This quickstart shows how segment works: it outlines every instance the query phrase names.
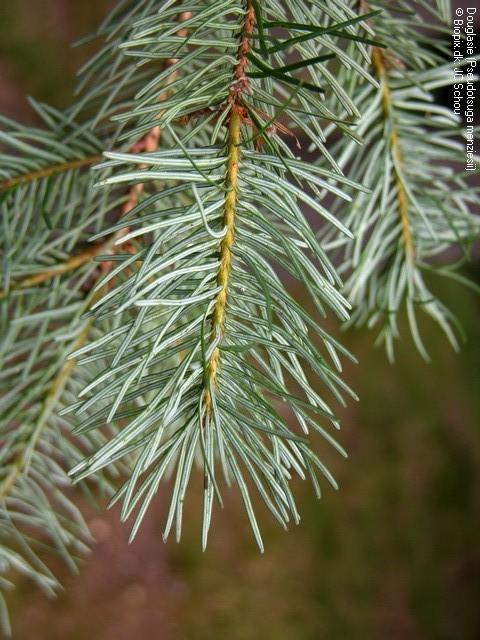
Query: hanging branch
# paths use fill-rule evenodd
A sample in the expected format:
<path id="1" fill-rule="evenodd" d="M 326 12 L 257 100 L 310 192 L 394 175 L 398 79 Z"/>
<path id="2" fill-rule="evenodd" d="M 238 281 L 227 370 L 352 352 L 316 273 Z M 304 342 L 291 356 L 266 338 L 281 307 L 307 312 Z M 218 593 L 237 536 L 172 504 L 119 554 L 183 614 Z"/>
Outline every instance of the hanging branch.
<path id="1" fill-rule="evenodd" d="M 82 378 L 74 359 L 66 359 L 68 353 L 82 348 L 86 342 L 98 333 L 93 317 L 81 318 L 102 295 L 102 288 L 96 287 L 101 276 L 114 277 L 115 260 L 103 261 L 101 271 L 92 259 L 99 255 L 113 254 L 115 243 L 125 233 L 124 229 L 72 256 L 64 262 L 22 279 L 9 278 L 10 264 L 17 271 L 19 265 L 12 239 L 19 240 L 23 236 L 36 243 L 39 237 L 32 233 L 30 218 L 34 208 L 29 204 L 25 215 L 25 202 L 37 202 L 46 211 L 41 230 L 46 248 L 68 250 L 82 244 L 85 232 L 99 214 L 107 216 L 110 207 L 102 208 L 103 195 L 91 191 L 91 177 L 84 170 L 102 158 L 97 154 L 84 155 L 86 151 L 101 144 L 92 133 L 50 108 L 32 103 L 50 129 L 28 129 L 10 121 L 3 121 L 11 129 L 1 135 L 6 147 L 25 152 L 25 157 L 12 154 L 8 169 L 15 173 L 0 184 L 5 228 L 3 253 L 7 264 L 5 286 L 0 298 L 5 310 L 2 319 L 2 342 L 4 373 L 0 395 L 0 439 L 2 446 L 0 456 L 0 557 L 2 568 L 0 587 L 9 586 L 6 576 L 12 568 L 30 577 L 50 594 L 61 586 L 36 553 L 37 542 L 25 534 L 25 525 L 51 541 L 70 567 L 75 569 L 78 553 L 83 554 L 92 538 L 77 509 L 63 493 L 63 486 L 70 484 L 63 468 L 76 463 L 85 452 L 105 441 L 101 434 L 83 435 L 71 440 L 58 413 Z M 128 215 L 139 203 L 144 187 L 135 183 L 117 207 L 120 218 Z M 159 127 L 153 128 L 131 147 L 137 152 L 155 152 L 159 139 Z M 102 473 L 94 480 L 108 496 L 112 492 L 111 479 Z M 64 154 L 66 160 L 52 164 L 51 159 Z M 22 312 L 20 328 L 15 324 L 18 309 Z M 40 286 L 54 279 L 54 289 Z M 41 166 L 33 170 L 21 171 L 35 163 Z M 6 631 L 9 625 L 2 613 L 1 619 Z M 70 207 L 78 207 L 77 216 L 71 214 Z M 50 312 L 54 290 L 56 307 Z M 59 328 L 57 317 L 62 317 L 65 324 Z M 61 336 L 62 329 L 69 334 L 67 339 Z M 113 466 L 109 475 L 117 474 Z"/>
<path id="2" fill-rule="evenodd" d="M 325 444 L 347 455 L 333 436 L 339 425 L 334 406 L 355 395 L 341 377 L 343 358 L 353 358 L 323 327 L 323 318 L 331 313 L 346 323 L 377 325 L 390 356 L 399 333 L 397 317 L 405 308 L 416 345 L 426 357 L 415 315 L 419 307 L 435 319 L 455 346 L 454 317 L 427 288 L 425 271 L 463 281 L 458 264 L 444 262 L 459 246 L 467 257 L 480 225 L 472 213 L 477 193 L 457 169 L 463 157 L 458 118 L 434 101 L 433 91 L 452 82 L 451 67 L 443 61 L 448 48 L 426 33 L 420 17 L 427 10 L 440 34 L 447 13 L 445 0 L 401 0 L 393 6 L 361 3 L 358 14 L 349 1 L 188 0 L 184 3 L 130 0 L 120 3 L 96 31 L 103 45 L 81 70 L 75 102 L 63 112 L 32 101 L 43 126 L 34 129 L 0 117 L 3 167 L 0 183 L 2 282 L 0 297 L 0 588 L 9 587 L 7 575 L 12 569 L 29 576 L 51 594 L 59 584 L 35 552 L 42 547 L 27 534 L 40 530 L 73 569 L 91 539 L 79 512 L 63 491 L 68 466 L 77 482 L 90 478 L 120 506 L 122 521 L 133 516 L 133 539 L 167 474 L 171 479 L 171 497 L 163 536 L 181 536 L 188 487 L 198 465 L 203 486 L 202 546 L 207 544 L 216 499 L 221 506 L 226 485 L 239 489 L 257 545 L 264 548 L 251 493 L 256 492 L 282 528 L 300 519 L 290 480 L 308 477 L 319 497 L 322 481 L 338 486 L 321 458 Z M 296 157 L 308 149 L 310 162 Z M 291 293 L 301 287 L 302 299 Z"/>
<path id="3" fill-rule="evenodd" d="M 204 481 L 203 546 L 207 543 L 215 494 L 222 501 L 216 467 L 219 461 L 225 483 L 237 483 L 259 548 L 264 548 L 249 494 L 253 486 L 282 527 L 300 518 L 288 482 L 293 472 L 310 477 L 316 492 L 321 494 L 315 468 L 336 488 L 336 482 L 305 439 L 312 428 L 344 454 L 323 423 L 339 426 L 327 400 L 314 389 L 309 379 L 316 374 L 337 401 L 352 393 L 332 369 L 327 357 L 340 369 L 340 357 L 349 355 L 292 297 L 277 273 L 282 269 L 301 282 L 322 315 L 328 307 L 345 320 L 348 316 L 347 304 L 335 288 L 340 279 L 313 234 L 301 208 L 305 202 L 318 215 L 349 236 L 349 230 L 329 212 L 320 196 L 321 190 L 349 200 L 342 187 L 362 188 L 343 176 L 323 144 L 318 114 L 326 121 L 340 121 L 333 109 L 350 103 L 326 65 L 333 57 L 317 53 L 326 46 L 337 51 L 343 38 L 363 48 L 365 39 L 357 34 L 364 17 L 342 14 L 298 39 L 294 33 L 310 18 L 308 2 L 300 2 L 284 46 L 259 60 L 254 52 L 272 40 L 271 30 L 288 16 L 278 4 L 229 1 L 218 7 L 202 3 L 187 22 L 191 38 L 173 36 L 173 8 L 164 10 L 161 22 L 140 20 L 123 48 L 137 60 L 179 59 L 171 68 L 178 74 L 158 112 L 158 95 L 163 95 L 169 75 L 165 72 L 138 92 L 138 105 L 117 118 L 135 133 L 155 122 L 171 140 L 170 146 L 151 154 L 107 153 L 100 170 L 113 172 L 99 186 L 141 183 L 149 186 L 145 206 L 124 224 L 128 231 L 117 243 L 139 242 L 137 252 L 118 264 L 116 285 L 93 308 L 99 322 L 115 316 L 117 332 L 72 354 L 89 362 L 109 356 L 111 364 L 83 390 L 82 400 L 71 408 L 79 420 L 78 433 L 114 422 L 120 416 L 129 417 L 120 433 L 71 470 L 79 480 L 133 454 L 135 466 L 113 501 L 122 500 L 122 520 L 137 512 L 132 531 L 134 537 L 167 469 L 173 467 L 174 483 L 164 537 L 175 523 L 177 538 L 181 536 L 183 505 L 195 458 L 202 459 Z M 317 167 L 296 159 L 282 137 L 289 134 L 291 123 L 300 128 L 325 156 L 327 167 Z M 335 93 L 327 109 L 319 96 L 328 89 Z M 84 420 L 81 414 L 90 406 L 98 407 L 95 417 Z M 301 54 L 303 63 L 286 64 L 293 50 Z M 356 137 L 344 120 L 337 125 L 348 137 Z M 350 68 L 351 57 L 341 55 L 340 65 Z M 317 335 L 325 353 L 316 348 L 313 335 Z M 292 377 L 299 383 L 292 390 L 286 381 Z M 281 416 L 291 414 L 292 425 Z"/>
<path id="4" fill-rule="evenodd" d="M 439 325 L 454 348 L 458 348 L 457 334 L 464 335 L 455 316 L 427 286 L 426 275 L 433 274 L 470 284 L 458 271 L 469 256 L 471 245 L 479 235 L 480 224 L 473 212 L 476 194 L 468 184 L 466 172 L 462 173 L 463 151 L 461 124 L 451 110 L 435 103 L 433 91 L 454 82 L 447 45 L 438 44 L 437 31 L 441 36 L 444 28 L 440 21 L 446 16 L 443 1 L 428 7 L 432 20 L 432 34 L 424 34 L 419 1 L 407 0 L 370 19 L 370 24 L 379 38 L 389 45 L 384 51 L 372 46 L 371 67 L 379 83 L 378 89 L 357 82 L 352 96 L 363 113 L 356 130 L 365 141 L 360 148 L 353 143 L 341 141 L 332 145 L 332 151 L 352 178 L 370 187 L 370 192 L 356 197 L 350 206 L 342 209 L 335 202 L 334 211 L 354 231 L 355 239 L 349 242 L 327 229 L 320 234 L 341 262 L 340 271 L 346 275 L 345 293 L 355 308 L 349 324 L 379 327 L 378 342 L 384 342 L 390 360 L 394 360 L 394 340 L 400 337 L 398 317 L 406 309 L 412 337 L 421 355 L 429 360 L 417 322 L 417 312 L 420 308 Z M 404 20 L 405 10 L 412 16 L 407 24 Z M 361 10 L 368 11 L 368 5 L 362 1 Z M 464 257 L 458 261 L 459 250 L 463 251 Z"/>

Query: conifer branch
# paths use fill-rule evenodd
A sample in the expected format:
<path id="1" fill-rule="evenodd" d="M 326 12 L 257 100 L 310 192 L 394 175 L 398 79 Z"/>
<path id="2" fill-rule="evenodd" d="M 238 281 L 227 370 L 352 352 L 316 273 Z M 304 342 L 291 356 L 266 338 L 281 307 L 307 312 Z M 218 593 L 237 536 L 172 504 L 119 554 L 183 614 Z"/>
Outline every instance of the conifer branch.
<path id="1" fill-rule="evenodd" d="M 376 75 L 380 79 L 382 90 L 382 104 L 384 116 L 386 121 L 390 122 L 390 133 L 389 140 L 393 162 L 393 171 L 395 178 L 395 186 L 397 195 L 398 209 L 401 224 L 402 236 L 408 262 L 413 264 L 415 253 L 408 210 L 409 208 L 408 197 L 399 170 L 403 165 L 403 160 L 398 133 L 392 119 L 393 115 L 392 110 L 393 106 L 386 65 L 384 52 L 375 45 L 372 49 L 372 65 Z"/>
<path id="2" fill-rule="evenodd" d="M 50 268 L 45 271 L 25 278 L 17 283 L 12 283 L 8 291 L 0 292 L 0 300 L 6 297 L 11 292 L 20 289 L 25 289 L 38 286 L 51 279 L 68 273 L 74 271 L 83 265 L 89 262 L 95 257 L 104 253 L 111 247 L 116 238 L 112 238 L 108 242 L 95 244 L 78 254 L 73 256 L 63 263 Z"/>
<path id="3" fill-rule="evenodd" d="M 291 467 L 302 477 L 307 473 L 319 494 L 315 466 L 334 487 L 336 482 L 306 442 L 280 417 L 279 406 L 285 404 L 303 433 L 315 428 L 342 454 L 343 450 L 316 419 L 324 416 L 335 427 L 339 426 L 328 404 L 311 386 L 308 372 L 315 372 L 338 400 L 351 392 L 329 365 L 341 369 L 339 355 L 350 355 L 312 319 L 286 289 L 276 270 L 285 270 L 305 286 L 322 315 L 327 306 L 344 319 L 349 316 L 345 301 L 335 288 L 339 278 L 310 229 L 302 209 L 303 203 L 349 236 L 348 229 L 329 213 L 320 190 L 349 200 L 342 187 L 363 188 L 342 175 L 323 143 L 317 114 L 337 124 L 340 105 L 351 104 L 325 64 L 333 57 L 318 55 L 324 45 L 340 50 L 333 41 L 353 38 L 354 46 L 363 46 L 364 38 L 357 33 L 363 18 L 325 15 L 325 22 L 338 20 L 344 29 L 326 25 L 297 40 L 295 22 L 282 48 L 257 64 L 262 73 L 250 72 L 250 65 L 257 66 L 256 45 L 263 47 L 277 21 L 288 18 L 284 7 L 273 1 L 258 7 L 251 1 L 227 0 L 220 11 L 208 3 L 200 3 L 187 22 L 191 38 L 174 36 L 173 9 L 164 12 L 162 22 L 141 19 L 122 48 L 138 60 L 177 58 L 177 62 L 138 92 L 139 103 L 118 117 L 136 132 L 155 124 L 166 138 L 161 151 L 143 154 L 110 152 L 98 170 L 110 172 L 99 186 L 142 183 L 149 191 L 137 216 L 111 228 L 127 230 L 119 244 L 137 240 L 137 254 L 120 259 L 116 269 L 121 276 L 93 309 L 100 322 L 117 316 L 117 332 L 79 351 L 88 362 L 109 357 L 112 365 L 88 385 L 71 412 L 80 419 L 78 431 L 91 430 L 124 415 L 132 417 L 120 433 L 71 470 L 76 479 L 86 478 L 125 456 L 135 455 L 135 466 L 114 500 L 122 501 L 122 519 L 137 511 L 132 531 L 134 537 L 168 467 L 174 467 L 174 487 L 164 535 L 176 524 L 177 538 L 181 535 L 183 503 L 195 458 L 202 461 L 204 481 L 203 547 L 208 539 L 214 496 L 222 501 L 216 467 L 219 460 L 225 482 L 238 484 L 258 546 L 263 547 L 244 472 L 282 526 L 299 518 L 288 481 Z M 316 167 L 297 159 L 282 138 L 294 128 L 299 127 L 325 157 L 327 167 Z M 328 109 L 319 97 L 321 82 L 335 90 Z M 306 23 L 310 3 L 301 1 L 297 17 L 299 26 Z M 289 64 L 289 40 L 306 64 Z M 86 407 L 99 406 L 94 420 L 81 418 Z M 327 356 L 319 354 L 310 333 L 317 333 Z M 298 381 L 298 396 L 286 386 L 291 375 Z M 348 136 L 355 136 L 343 120 L 338 127 Z M 146 402 L 132 408 L 132 400 L 143 396 Z M 350 68 L 351 58 L 342 56 L 340 65 Z M 277 126 L 279 111 L 286 123 Z"/>
<path id="4" fill-rule="evenodd" d="M 76 363 L 74 359 L 65 360 L 57 375 L 52 382 L 45 398 L 41 412 L 35 425 L 28 437 L 22 444 L 20 451 L 16 456 L 14 460 L 10 463 L 11 469 L 8 475 L 0 484 L 0 506 L 9 494 L 19 476 L 25 472 L 28 472 L 28 464 L 32 454 L 41 436 L 50 414 L 55 408 L 62 393 L 72 373 Z M 70 350 L 74 351 L 81 348 L 87 340 L 94 320 L 90 318 L 86 320 L 82 329 L 73 343 Z M 89 305 L 85 305 L 87 310 Z"/>
<path id="5" fill-rule="evenodd" d="M 52 421 L 53 413 L 59 410 L 60 402 L 76 368 L 76 359 L 72 358 L 63 361 L 45 391 L 44 398 L 36 416 L 33 429 L 22 429 L 22 437 L 13 441 L 12 456 L 5 464 L 6 475 L 0 483 L 0 503 L 8 516 L 17 517 L 16 508 L 12 506 L 11 495 L 15 493 L 18 504 L 22 500 L 29 485 L 36 482 L 30 475 L 30 465 L 33 460 L 36 466 L 43 455 L 37 450 L 50 446 Z M 15 291 L 31 289 L 33 293 L 39 285 L 55 277 L 67 276 L 91 262 L 93 258 L 101 254 L 111 253 L 115 248 L 115 242 L 128 230 L 122 229 L 108 237 L 106 241 L 95 243 L 85 250 L 69 258 L 66 262 L 16 282 L 10 282 L 9 288 L 0 294 L 0 301 Z M 64 172 L 74 172 L 97 162 L 102 156 L 92 155 L 87 158 L 59 163 L 15 176 L 1 183 L 2 190 L 13 192 L 16 188 L 29 183 L 40 183 Z M 24 564 L 22 570 L 39 582 L 44 589 L 57 590 L 58 584 L 32 551 L 33 565 Z M 119 208 L 119 217 L 127 216 L 138 204 L 143 192 L 143 183 L 130 186 L 127 198 Z M 155 126 L 134 145 L 135 151 L 154 152 L 157 148 L 160 136 L 160 127 Z M 88 339 L 94 324 L 94 316 L 85 319 L 69 351 L 81 349 Z M 51 529 L 52 540 L 57 543 L 62 538 L 68 539 L 66 531 L 56 518 L 50 516 L 48 529 Z M 114 263 L 109 261 L 103 263 L 90 280 L 89 287 L 94 288 L 101 276 L 108 275 Z M 87 311 L 103 295 L 101 286 L 89 295 L 83 306 L 83 311 Z M 12 553 L 6 546 L 2 551 L 5 560 L 2 571 L 6 573 Z M 9 424 L 2 425 L 1 435 L 7 439 Z M 36 518 L 36 525 L 42 516 L 40 511 L 31 515 L 32 519 Z M 28 520 L 30 516 L 28 512 L 17 516 Z M 67 465 L 77 458 L 71 458 L 61 461 Z M 62 542 L 59 548 L 63 555 L 66 551 Z M 53 496 L 59 493 L 57 487 L 52 487 Z M 87 531 L 84 527 L 80 535 L 88 537 Z M 174 64 L 175 60 L 169 60 L 165 66 Z M 59 447 L 66 450 L 70 448 L 64 444 Z M 70 555 L 66 554 L 66 560 L 71 563 Z M 187 13 L 181 19 L 189 18 Z M 97 444 L 102 439 L 95 438 Z M 65 499 L 63 507 L 69 502 Z"/>
<path id="6" fill-rule="evenodd" d="M 171 498 L 163 534 L 181 536 L 186 493 L 198 465 L 203 486 L 202 547 L 206 547 L 216 499 L 221 506 L 224 484 L 238 487 L 258 548 L 264 548 L 251 494 L 254 489 L 282 528 L 300 520 L 290 481 L 294 475 L 309 479 L 320 498 L 322 478 L 336 489 L 336 481 L 316 451 L 324 443 L 347 455 L 332 434 L 339 426 L 333 404 L 355 396 L 341 376 L 342 359 L 353 357 L 317 321 L 331 312 L 346 323 L 380 325 L 380 338 L 393 358 L 393 341 L 399 334 L 397 315 L 405 308 L 417 348 L 427 357 L 415 319 L 418 307 L 430 314 L 456 346 L 453 315 L 425 286 L 424 270 L 461 280 L 456 264 L 443 264 L 454 246 L 468 251 L 480 228 L 472 210 L 476 195 L 454 167 L 463 158 L 456 119 L 450 110 L 434 103 L 433 91 L 452 82 L 451 68 L 441 60 L 447 49 L 424 30 L 421 10 L 438 22 L 449 15 L 446 0 L 401 0 L 372 10 L 361 0 L 358 15 L 351 2 L 308 0 L 187 0 L 183 3 L 123 0 L 97 31 L 105 43 L 81 71 L 76 101 L 64 111 L 33 102 L 43 128 L 29 128 L 1 117 L 0 143 L 5 166 L 0 184 L 3 230 L 0 241 L 2 259 L 0 413 L 0 586 L 12 568 L 32 577 L 50 594 L 59 585 L 34 551 L 16 554 L 15 540 L 30 544 L 22 527 L 45 531 L 71 567 L 89 543 L 88 528 L 61 488 L 67 484 L 65 465 L 78 483 L 90 478 L 121 503 L 121 519 L 134 518 L 131 537 L 135 536 L 166 475 L 171 477 Z M 292 280 L 303 290 L 301 299 L 292 294 Z M 113 492 L 111 477 L 121 475 L 122 484 Z M 309 163 L 297 156 L 301 148 L 309 150 Z"/>
<path id="7" fill-rule="evenodd" d="M 428 288 L 424 272 L 467 282 L 457 271 L 470 254 L 470 246 L 480 233 L 479 219 L 474 213 L 475 194 L 461 168 L 465 161 L 458 137 L 461 132 L 459 119 L 450 109 L 435 103 L 434 91 L 455 82 L 447 46 L 436 38 L 446 30 L 441 21 L 449 17 L 443 2 L 432 2 L 428 9 L 432 18 L 431 33 L 424 35 L 421 15 L 427 4 L 413 0 L 405 0 L 397 6 L 386 7 L 382 13 L 371 17 L 368 23 L 380 39 L 388 45 L 383 51 L 374 45 L 370 57 L 373 71 L 380 84 L 379 88 L 367 85 L 360 80 L 352 86 L 352 95 L 362 112 L 356 131 L 364 140 L 362 147 L 344 139 L 331 145 L 332 151 L 349 175 L 370 188 L 370 194 L 359 194 L 348 208 L 334 204 L 334 211 L 354 232 L 354 241 L 338 236 L 336 231 L 325 229 L 320 235 L 341 263 L 340 271 L 346 275 L 345 292 L 355 308 L 349 324 L 379 326 L 378 342 L 384 342 L 390 360 L 394 359 L 394 342 L 399 336 L 398 316 L 405 310 L 414 342 L 421 355 L 428 361 L 428 354 L 418 326 L 417 311 L 422 310 L 439 325 L 454 348 L 458 348 L 458 334 L 463 337 L 457 318 Z M 464 253 L 464 259 L 452 258 L 459 249 Z M 361 1 L 359 10 L 368 11 L 368 3 Z M 411 16 L 407 24 L 403 19 L 406 10 Z"/>
<path id="8" fill-rule="evenodd" d="M 21 185 L 51 177 L 57 174 L 91 166 L 103 159 L 101 154 L 96 154 L 87 157 L 52 165 L 35 171 L 31 171 L 0 182 L 0 193 L 7 191 Z"/>
<path id="9" fill-rule="evenodd" d="M 0 291 L 0 300 L 6 297 L 10 291 L 38 286 L 51 279 L 73 271 L 97 257 L 110 251 L 120 237 L 129 231 L 123 228 L 122 231 L 114 234 L 104 242 L 93 244 L 83 251 L 71 257 L 63 263 L 50 268 L 40 273 L 27 277 L 20 281 L 11 283 L 9 290 Z M 102 159 L 103 155 L 95 155 L 54 165 L 13 177 L 0 183 L 0 193 L 26 183 L 41 180 L 62 172 L 80 169 L 95 164 Z M 161 128 L 157 125 L 151 128 L 141 139 L 132 146 L 132 152 L 151 153 L 157 150 L 160 139 Z M 131 186 L 126 200 L 120 208 L 119 219 L 127 215 L 136 206 L 144 191 L 144 183 L 138 183 Z M 179 23 L 191 18 L 191 12 L 182 12 L 179 17 Z M 165 62 L 165 68 L 172 66 L 177 62 L 173 58 Z M 187 35 L 187 30 L 182 28 L 178 30 L 177 34 L 183 37 Z M 175 82 L 176 72 L 170 74 L 169 83 Z M 104 263 L 103 269 L 105 273 L 106 266 Z"/>
<path id="10" fill-rule="evenodd" d="M 2 503 L 10 492 L 16 480 L 28 466 L 28 460 L 38 441 L 51 413 L 55 408 L 76 364 L 76 360 L 72 358 L 64 362 L 46 394 L 42 410 L 35 427 L 12 463 L 12 468 L 8 475 L 0 485 L 0 503 Z M 63 263 L 46 271 L 24 279 L 17 284 L 12 284 L 10 291 L 37 286 L 51 279 L 74 271 L 97 256 L 110 252 L 116 241 L 129 230 L 123 229 L 115 233 L 104 242 L 97 243 Z M 92 156 L 88 158 L 63 163 L 13 178 L 0 184 L 0 190 L 12 188 L 30 181 L 39 180 L 64 171 L 79 169 L 96 163 L 103 156 Z M 160 136 L 160 128 L 156 125 L 135 145 L 135 149 L 146 153 L 156 151 Z M 120 209 L 120 217 L 127 215 L 137 205 L 145 186 L 141 183 L 132 186 L 125 202 Z M 88 337 L 95 318 L 91 317 L 84 322 L 84 326 L 71 346 L 70 351 L 74 352 L 82 348 Z M 97 289 L 93 294 L 89 295 L 84 307 L 86 312 L 101 296 L 101 289 Z M 92 280 L 92 289 L 100 278 L 113 263 L 103 263 L 103 269 L 97 277 Z M 6 296 L 6 292 L 0 292 L 0 300 Z"/>
<path id="11" fill-rule="evenodd" d="M 235 233 L 235 219 L 237 212 L 238 186 L 238 177 L 240 154 L 242 114 L 244 110 L 242 103 L 242 93 L 248 89 L 248 80 L 246 72 L 255 22 L 255 10 L 252 2 L 248 0 L 246 6 L 245 18 L 242 27 L 241 41 L 237 54 L 237 61 L 235 66 L 234 81 L 230 88 L 227 103 L 229 114 L 225 187 L 226 192 L 223 219 L 225 234 L 220 246 L 220 260 L 217 283 L 220 288 L 214 304 L 211 320 L 211 339 L 213 343 L 219 335 L 223 339 L 225 325 L 225 315 L 232 261 L 232 250 Z M 211 412 L 211 390 L 215 388 L 220 350 L 220 342 L 212 352 L 207 367 L 209 380 L 205 398 L 207 413 Z"/>

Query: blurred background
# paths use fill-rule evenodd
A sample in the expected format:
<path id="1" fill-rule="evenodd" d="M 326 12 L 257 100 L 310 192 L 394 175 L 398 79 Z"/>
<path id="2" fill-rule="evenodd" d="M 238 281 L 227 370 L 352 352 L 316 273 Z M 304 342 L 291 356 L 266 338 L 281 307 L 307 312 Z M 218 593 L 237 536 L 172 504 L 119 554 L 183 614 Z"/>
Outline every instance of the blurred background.
<path id="1" fill-rule="evenodd" d="M 258 555 L 238 495 L 232 490 L 223 513 L 217 509 L 208 551 L 200 552 L 200 488 L 193 489 L 186 507 L 184 537 L 180 545 L 161 541 L 166 506 L 160 495 L 133 547 L 127 545 L 129 528 L 119 524 L 117 511 L 105 513 L 85 504 L 84 511 L 98 542 L 78 576 L 69 575 L 60 564 L 55 568 L 66 588 L 57 600 L 47 600 L 29 581 L 23 581 L 9 599 L 15 640 L 130 640 L 134 638 L 172 640 L 262 639 L 289 640 L 421 640 L 472 640 L 480 638 L 480 301 L 471 291 L 443 285 L 442 296 L 462 322 L 469 340 L 457 357 L 437 329 L 427 322 L 423 328 L 433 363 L 427 366 L 413 348 L 404 322 L 404 339 L 397 347 L 397 366 L 388 365 L 384 352 L 373 348 L 374 333 L 354 331 L 344 335 L 333 325 L 330 330 L 360 359 L 361 366 L 348 366 L 344 376 L 362 399 L 340 413 L 343 427 L 340 440 L 351 456 L 346 462 L 318 441 L 318 447 L 340 482 L 339 493 L 326 487 L 323 499 L 317 502 L 308 486 L 298 482 L 295 488 L 303 517 L 300 525 L 285 533 L 259 508 L 266 545 L 265 555 Z M 3 0 L 0 12 L 0 112 L 28 123 L 33 119 L 24 96 L 29 94 L 58 106 L 68 105 L 74 84 L 74 73 L 92 48 L 69 49 L 69 43 L 93 29 L 112 3 L 107 0 Z M 466 274 L 480 282 L 479 261 Z"/>

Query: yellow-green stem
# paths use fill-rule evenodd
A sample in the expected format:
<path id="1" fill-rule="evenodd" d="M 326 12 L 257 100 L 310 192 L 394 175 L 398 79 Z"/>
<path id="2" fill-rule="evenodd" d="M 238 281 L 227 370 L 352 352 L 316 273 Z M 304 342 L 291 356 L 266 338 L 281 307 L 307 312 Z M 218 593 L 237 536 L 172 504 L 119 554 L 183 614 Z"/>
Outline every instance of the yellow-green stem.
<path id="1" fill-rule="evenodd" d="M 245 110 L 242 100 L 242 93 L 248 89 L 248 79 L 246 71 L 255 22 L 255 12 L 252 0 L 245 0 L 245 13 L 241 37 L 237 54 L 237 61 L 234 72 L 234 81 L 230 89 L 227 105 L 230 111 L 229 118 L 227 145 L 227 162 L 225 182 L 226 194 L 224 204 L 224 215 L 223 220 L 226 231 L 220 246 L 220 264 L 216 282 L 221 288 L 217 295 L 211 317 L 211 341 L 216 340 L 218 336 L 223 337 L 225 325 L 225 318 L 232 257 L 231 249 L 234 242 L 235 230 L 235 222 L 238 194 L 238 173 L 240 154 L 242 116 Z M 220 349 L 218 345 L 212 352 L 207 363 L 207 382 L 204 397 L 207 414 L 210 414 L 212 401 L 211 392 L 215 388 L 220 355 Z"/>
<path id="2" fill-rule="evenodd" d="M 227 147 L 227 166 L 225 182 L 226 193 L 223 220 L 226 231 L 220 247 L 220 264 L 217 279 L 217 283 L 221 288 L 216 298 L 211 318 L 212 334 L 212 340 L 219 334 L 223 336 L 225 320 L 225 315 L 232 258 L 231 249 L 234 242 L 235 222 L 238 188 L 238 168 L 240 153 L 241 131 L 241 117 L 234 109 L 230 117 Z M 219 357 L 219 347 L 213 350 L 208 363 L 209 387 L 214 388 L 216 379 Z M 207 392 L 206 399 L 207 407 L 210 407 L 210 394 Z"/>
<path id="3" fill-rule="evenodd" d="M 389 142 L 394 166 L 393 172 L 397 197 L 398 214 L 400 219 L 402 234 L 402 238 L 405 250 L 407 260 L 410 264 L 413 263 L 415 256 L 415 251 L 409 215 L 409 206 L 408 197 L 401 177 L 398 170 L 403 164 L 403 159 L 401 150 L 399 137 L 396 129 L 392 127 L 389 138 Z M 372 65 L 375 72 L 381 83 L 382 91 L 382 106 L 384 114 L 386 120 L 390 120 L 392 115 L 392 98 L 388 79 L 388 75 L 384 60 L 383 54 L 380 49 L 374 46 L 372 54 Z"/>

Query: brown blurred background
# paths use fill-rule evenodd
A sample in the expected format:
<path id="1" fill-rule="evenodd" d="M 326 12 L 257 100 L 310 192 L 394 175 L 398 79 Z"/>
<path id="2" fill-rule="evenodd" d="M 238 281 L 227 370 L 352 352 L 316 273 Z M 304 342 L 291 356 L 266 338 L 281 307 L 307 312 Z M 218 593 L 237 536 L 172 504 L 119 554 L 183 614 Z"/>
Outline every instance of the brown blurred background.
<path id="1" fill-rule="evenodd" d="M 186 512 L 183 543 L 161 543 L 165 503 L 160 496 L 134 546 L 127 546 L 128 527 L 118 524 L 118 512 L 97 512 L 85 504 L 85 513 L 99 542 L 77 577 L 58 567 L 66 592 L 50 602 L 25 580 L 9 599 L 16 640 L 184 640 L 274 640 L 472 640 L 480 638 L 480 425 L 480 299 L 467 290 L 443 285 L 442 296 L 457 313 L 470 339 L 457 357 L 434 326 L 423 325 L 433 364 L 425 365 L 415 351 L 404 323 L 404 341 L 397 347 L 398 363 L 390 367 L 383 352 L 373 348 L 373 333 L 351 332 L 339 337 L 360 358 L 360 366 L 348 366 L 344 376 L 361 397 L 361 402 L 343 411 L 341 441 L 351 454 L 348 462 L 335 456 L 322 442 L 317 443 L 342 486 L 337 494 L 326 487 L 324 498 L 318 503 L 308 487 L 297 481 L 296 491 L 303 518 L 301 524 L 285 534 L 259 509 L 267 548 L 263 557 L 257 553 L 238 496 L 233 490 L 223 513 L 216 510 L 208 552 L 200 552 L 200 490 L 193 488 Z M 88 53 L 88 48 L 70 49 L 68 43 L 91 30 L 112 4 L 107 0 L 3 0 L 0 12 L 0 111 L 28 123 L 33 118 L 23 97 L 26 93 L 61 107 L 69 103 L 76 69 Z M 467 274 L 479 282 L 479 264 Z"/>

